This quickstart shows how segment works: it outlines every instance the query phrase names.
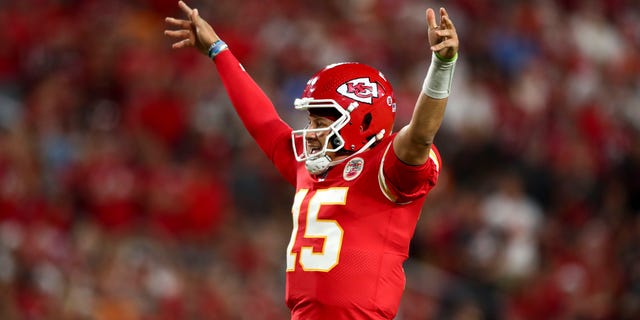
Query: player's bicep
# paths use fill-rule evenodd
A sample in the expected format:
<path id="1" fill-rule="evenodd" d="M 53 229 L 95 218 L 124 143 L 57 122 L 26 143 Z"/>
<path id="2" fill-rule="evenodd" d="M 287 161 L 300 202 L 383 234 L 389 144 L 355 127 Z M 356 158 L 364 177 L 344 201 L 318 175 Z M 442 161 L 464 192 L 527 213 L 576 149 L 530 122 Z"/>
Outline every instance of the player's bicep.
<path id="1" fill-rule="evenodd" d="M 427 144 L 414 138 L 414 135 L 412 135 L 410 126 L 404 126 L 398 133 L 394 139 L 393 146 L 393 150 L 396 156 L 403 162 L 410 165 L 421 165 L 427 162 L 430 152 L 431 144 Z"/>

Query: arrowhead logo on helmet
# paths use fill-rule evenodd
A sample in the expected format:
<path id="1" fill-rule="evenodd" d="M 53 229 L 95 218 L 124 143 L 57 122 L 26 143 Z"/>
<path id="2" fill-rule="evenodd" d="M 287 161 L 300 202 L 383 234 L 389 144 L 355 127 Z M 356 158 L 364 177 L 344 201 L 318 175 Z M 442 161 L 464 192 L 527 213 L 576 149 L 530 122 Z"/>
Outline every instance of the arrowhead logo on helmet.
<path id="1" fill-rule="evenodd" d="M 363 103 L 372 104 L 373 102 L 373 98 L 378 98 L 380 95 L 378 91 L 379 87 L 377 83 L 372 81 L 368 78 L 357 78 L 348 81 L 339 86 L 336 90 L 342 95 L 352 99 Z"/>

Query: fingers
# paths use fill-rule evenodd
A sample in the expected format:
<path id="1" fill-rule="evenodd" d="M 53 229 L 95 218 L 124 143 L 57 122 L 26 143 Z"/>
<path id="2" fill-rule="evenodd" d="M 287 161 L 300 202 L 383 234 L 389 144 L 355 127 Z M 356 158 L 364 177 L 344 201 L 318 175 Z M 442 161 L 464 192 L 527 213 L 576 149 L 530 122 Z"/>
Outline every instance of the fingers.
<path id="1" fill-rule="evenodd" d="M 440 14 L 441 18 L 447 16 L 448 18 L 448 14 L 445 8 L 443 7 L 441 7 L 440 10 Z"/>
<path id="2" fill-rule="evenodd" d="M 180 40 L 172 44 L 172 48 L 177 49 L 181 48 L 194 46 L 194 43 L 191 29 L 192 27 L 192 22 L 188 20 L 178 19 L 170 17 L 166 17 L 165 22 L 173 27 L 181 28 L 178 30 L 165 30 L 164 33 L 166 36 Z M 189 10 L 189 12 L 193 11 L 180 0 L 179 4 L 183 11 Z"/>
<path id="3" fill-rule="evenodd" d="M 441 7 L 439 11 L 440 17 L 440 23 L 437 23 L 436 18 L 435 11 L 429 7 L 426 12 L 427 23 L 429 30 L 433 30 L 439 28 L 448 28 L 453 29 L 453 24 L 449 18 L 448 14 L 445 8 Z"/>
<path id="4" fill-rule="evenodd" d="M 191 16 L 193 10 L 185 3 L 183 1 L 179 1 L 178 4 L 179 6 L 182 10 L 187 16 Z"/>
<path id="5" fill-rule="evenodd" d="M 170 17 L 166 17 L 165 20 L 165 22 L 174 27 L 182 28 L 183 29 L 189 29 L 191 26 L 191 22 L 187 20 L 177 19 Z"/>
<path id="6" fill-rule="evenodd" d="M 193 9 L 195 10 L 192 10 L 190 18 L 191 18 L 191 22 L 192 20 L 195 24 L 198 21 L 199 15 L 198 9 Z"/>
<path id="7" fill-rule="evenodd" d="M 443 24 L 446 29 L 455 30 L 455 28 L 452 21 L 451 20 L 448 15 L 446 15 L 442 16 L 442 20 L 441 18 Z"/>
<path id="8" fill-rule="evenodd" d="M 194 46 L 193 42 L 189 39 L 183 39 L 182 41 L 176 42 L 172 44 L 172 48 L 176 49 L 188 47 Z"/>
<path id="9" fill-rule="evenodd" d="M 202 22 L 205 20 L 200 19 L 198 9 L 193 9 L 190 16 L 190 20 L 191 20 L 193 24 L 196 29 L 197 30 L 202 28 Z"/>
<path id="10" fill-rule="evenodd" d="M 189 38 L 191 34 L 190 30 L 182 29 L 184 30 L 165 30 L 164 34 L 170 37 L 175 38 Z"/>
<path id="11" fill-rule="evenodd" d="M 430 47 L 431 50 L 436 52 L 448 47 L 454 47 L 457 45 L 457 41 L 456 39 L 452 39 L 450 38 L 438 43 L 437 44 Z"/>
<path id="12" fill-rule="evenodd" d="M 431 9 L 427 9 L 427 22 L 430 30 L 434 30 L 435 34 L 439 37 L 444 38 L 453 37 L 457 37 L 456 33 L 455 28 L 445 9 L 446 8 L 440 8 L 441 19 L 440 20 L 440 24 L 436 24 L 435 12 Z"/>
<path id="13" fill-rule="evenodd" d="M 174 27 L 182 28 L 178 30 L 165 30 L 164 33 L 166 36 L 177 39 L 182 39 L 172 44 L 172 48 L 176 49 L 181 48 L 193 46 L 195 44 L 192 40 L 192 34 L 191 30 L 192 22 L 187 20 L 177 19 L 170 17 L 166 17 L 165 22 Z"/>
<path id="14" fill-rule="evenodd" d="M 428 8 L 426 12 L 426 15 L 427 25 L 430 30 L 435 29 L 437 28 L 438 24 L 436 23 L 436 19 L 434 10 L 430 8 Z"/>
<path id="15" fill-rule="evenodd" d="M 182 29 L 184 30 L 165 30 L 164 33 L 167 36 L 177 39 L 181 39 L 181 40 L 173 43 L 171 47 L 175 49 L 194 46 L 194 42 L 191 31 Z"/>
<path id="16" fill-rule="evenodd" d="M 455 30 L 451 29 L 437 29 L 439 30 L 435 30 L 435 34 L 443 38 L 455 37 L 457 36 Z"/>

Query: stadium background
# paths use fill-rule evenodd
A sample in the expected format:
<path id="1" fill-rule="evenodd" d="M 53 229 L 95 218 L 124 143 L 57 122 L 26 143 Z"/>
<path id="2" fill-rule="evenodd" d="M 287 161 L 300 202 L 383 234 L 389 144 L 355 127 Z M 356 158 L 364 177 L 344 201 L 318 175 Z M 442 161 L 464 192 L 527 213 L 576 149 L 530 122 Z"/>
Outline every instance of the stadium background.
<path id="1" fill-rule="evenodd" d="M 439 185 L 430 195 L 415 234 L 407 267 L 407 289 L 398 319 L 640 319 L 640 1 L 545 0 L 541 1 L 481 0 L 430 1 L 402 0 L 294 1 L 189 1 L 214 26 L 292 126 L 301 127 L 304 116 L 293 112 L 292 103 L 309 76 L 327 63 L 354 59 L 375 66 L 391 78 L 399 103 L 396 129 L 407 122 L 428 65 L 424 8 L 446 5 L 456 24 L 461 41 L 461 54 L 445 121 L 436 141 L 445 162 Z M 249 138 L 234 114 L 211 62 L 191 50 L 170 51 L 170 41 L 162 36 L 164 17 L 180 15 L 175 0 L 25 0 L 0 2 L 0 319 L 285 319 L 283 264 L 291 223 L 288 215 L 292 192 Z"/>

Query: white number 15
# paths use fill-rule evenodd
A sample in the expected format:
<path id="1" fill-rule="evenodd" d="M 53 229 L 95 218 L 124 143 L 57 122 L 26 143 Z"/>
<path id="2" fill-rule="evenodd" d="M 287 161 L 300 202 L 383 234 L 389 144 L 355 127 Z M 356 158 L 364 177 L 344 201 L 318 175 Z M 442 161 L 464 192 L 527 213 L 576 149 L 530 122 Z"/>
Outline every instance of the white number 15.
<path id="1" fill-rule="evenodd" d="M 291 237 L 287 251 L 287 271 L 294 271 L 296 266 L 296 262 L 298 255 L 293 249 L 298 237 L 299 219 L 301 214 L 306 214 L 306 227 L 301 239 L 324 239 L 321 252 L 314 252 L 313 246 L 301 246 L 299 254 L 299 263 L 304 271 L 311 271 L 328 272 L 338 264 L 342 244 L 343 234 L 343 230 L 336 220 L 320 219 L 317 217 L 322 205 L 345 205 L 348 188 L 344 187 L 321 189 L 316 191 L 308 202 L 307 210 L 302 210 L 302 204 L 308 193 L 308 189 L 300 189 L 295 195 L 292 209 L 293 227 Z"/>

